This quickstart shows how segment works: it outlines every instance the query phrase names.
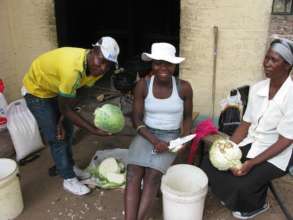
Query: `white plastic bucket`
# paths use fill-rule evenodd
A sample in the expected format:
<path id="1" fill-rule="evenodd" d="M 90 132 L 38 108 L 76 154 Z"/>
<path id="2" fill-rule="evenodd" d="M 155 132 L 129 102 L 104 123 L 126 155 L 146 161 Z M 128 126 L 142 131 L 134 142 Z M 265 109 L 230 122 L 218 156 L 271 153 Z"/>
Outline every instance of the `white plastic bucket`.
<path id="1" fill-rule="evenodd" d="M 0 158 L 0 214 L 0 220 L 8 220 L 16 218 L 22 211 L 24 206 L 21 192 L 19 179 L 18 176 L 19 171 L 16 162 L 13 160 L 5 158 Z"/>
<path id="2" fill-rule="evenodd" d="M 198 167 L 186 164 L 179 164 L 170 167 L 162 178 L 161 186 L 161 190 L 163 195 L 163 210 L 164 220 L 201 220 L 203 215 L 205 199 L 207 193 L 208 187 L 208 179 L 206 174 Z"/>

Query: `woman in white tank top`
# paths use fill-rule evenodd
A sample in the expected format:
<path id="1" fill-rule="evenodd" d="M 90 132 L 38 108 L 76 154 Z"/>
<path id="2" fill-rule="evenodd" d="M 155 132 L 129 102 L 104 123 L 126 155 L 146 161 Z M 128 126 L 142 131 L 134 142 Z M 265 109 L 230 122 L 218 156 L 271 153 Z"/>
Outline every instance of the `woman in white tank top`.
<path id="1" fill-rule="evenodd" d="M 141 79 L 136 86 L 134 94 L 133 117 L 133 124 L 136 129 L 138 134 L 133 140 L 129 148 L 127 172 L 127 184 L 125 192 L 125 220 L 135 219 L 142 220 L 148 218 L 148 212 L 160 186 L 161 176 L 173 162 L 177 154 L 168 152 L 168 142 L 180 136 L 184 136 L 190 134 L 192 121 L 192 89 L 190 85 L 187 81 L 181 80 L 176 81 L 173 75 L 175 71 L 176 65 L 185 59 L 175 56 L 176 51 L 173 45 L 166 43 L 152 43 L 151 54 L 145 53 L 142 54 L 142 59 L 146 61 L 152 61 L 152 72 L 154 73 L 150 80 Z M 141 184 L 143 179 L 143 185 Z"/>

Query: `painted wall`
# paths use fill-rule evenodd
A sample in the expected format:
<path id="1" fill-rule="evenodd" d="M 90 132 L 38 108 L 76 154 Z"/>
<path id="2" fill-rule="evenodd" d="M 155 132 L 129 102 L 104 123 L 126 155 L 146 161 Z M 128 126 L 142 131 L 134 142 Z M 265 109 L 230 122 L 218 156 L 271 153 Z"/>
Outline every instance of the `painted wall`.
<path id="1" fill-rule="evenodd" d="M 4 80 L 6 87 L 5 96 L 8 102 L 10 102 L 20 97 L 20 90 L 22 83 L 22 78 L 34 58 L 40 54 L 56 47 L 56 30 L 53 4 L 53 0 L 0 0 L 0 28 L 1 32 L 0 37 L 0 77 Z"/>
<path id="2" fill-rule="evenodd" d="M 181 56 L 188 58 L 181 66 L 181 77 L 191 82 L 194 90 L 194 110 L 198 111 L 202 114 L 211 116 L 212 112 L 212 90 L 213 68 L 213 47 L 214 43 L 213 30 L 213 26 L 218 26 L 219 32 L 216 75 L 215 100 L 216 113 L 218 114 L 220 110 L 219 101 L 229 94 L 230 89 L 244 85 L 253 83 L 263 78 L 262 67 L 262 62 L 266 48 L 270 19 L 272 0 L 249 0 L 245 1 L 237 0 L 181 0 L 181 31 L 180 42 Z"/>
<path id="3" fill-rule="evenodd" d="M 266 46 L 272 1 L 262 0 L 258 1 L 248 0 L 244 2 L 240 0 L 181 0 L 181 55 L 188 59 L 181 65 L 181 76 L 191 82 L 194 90 L 194 110 L 206 115 L 211 115 L 212 105 L 213 48 L 213 26 L 219 26 L 219 35 L 216 77 L 216 112 L 220 112 L 218 102 L 227 95 L 231 88 L 255 82 L 263 77 L 261 65 Z M 1 29 L 0 42 L 0 78 L 4 79 L 7 88 L 5 94 L 8 101 L 12 101 L 20 97 L 21 80 L 33 59 L 40 54 L 56 47 L 56 31 L 53 4 L 53 0 L 0 0 L 0 25 Z"/>

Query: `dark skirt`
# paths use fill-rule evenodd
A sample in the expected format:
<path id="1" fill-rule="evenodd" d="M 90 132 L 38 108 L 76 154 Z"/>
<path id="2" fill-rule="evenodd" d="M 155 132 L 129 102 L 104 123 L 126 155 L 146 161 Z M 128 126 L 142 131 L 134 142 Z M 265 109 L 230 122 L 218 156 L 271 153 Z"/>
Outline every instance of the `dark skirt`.
<path id="1" fill-rule="evenodd" d="M 226 207 L 233 211 L 248 212 L 253 211 L 260 208 L 265 204 L 269 180 L 280 177 L 286 174 L 286 173 L 268 162 L 263 163 L 254 167 L 247 175 L 239 177 L 235 176 L 229 171 L 219 171 L 213 167 L 208 158 L 208 155 L 206 155 L 203 160 L 201 167 L 206 173 L 209 179 L 209 184 L 213 193 L 224 203 Z M 243 156 L 242 158 L 242 162 L 247 160 L 246 156 L 251 146 L 251 144 L 241 147 Z"/>

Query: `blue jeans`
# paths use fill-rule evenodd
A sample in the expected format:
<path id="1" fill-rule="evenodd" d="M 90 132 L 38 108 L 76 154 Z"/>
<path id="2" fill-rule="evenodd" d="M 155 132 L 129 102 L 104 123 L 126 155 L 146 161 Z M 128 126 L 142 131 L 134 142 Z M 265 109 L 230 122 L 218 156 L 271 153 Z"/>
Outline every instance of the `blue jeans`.
<path id="1" fill-rule="evenodd" d="M 72 122 L 68 118 L 64 118 L 63 122 L 63 126 L 65 130 L 65 136 L 64 140 L 57 140 L 57 124 L 61 114 L 59 110 L 57 97 L 51 98 L 41 98 L 34 96 L 30 94 L 26 94 L 24 98 L 25 98 L 28 107 L 36 119 L 41 133 L 43 137 L 49 146 L 51 151 L 52 156 L 58 171 L 61 176 L 65 179 L 71 178 L 75 177 L 73 170 L 74 163 L 72 155 L 72 148 L 71 150 L 73 135 L 73 126 Z"/>

